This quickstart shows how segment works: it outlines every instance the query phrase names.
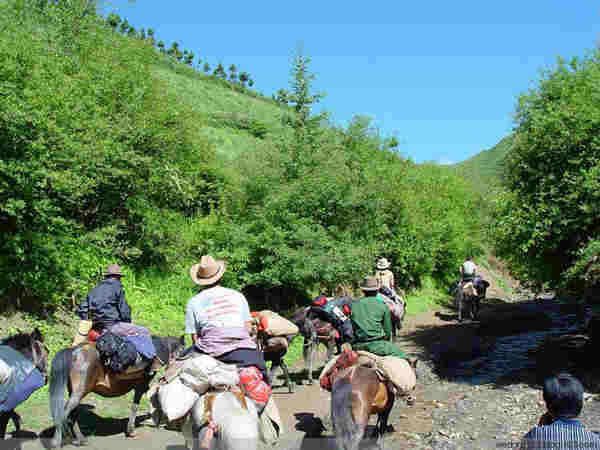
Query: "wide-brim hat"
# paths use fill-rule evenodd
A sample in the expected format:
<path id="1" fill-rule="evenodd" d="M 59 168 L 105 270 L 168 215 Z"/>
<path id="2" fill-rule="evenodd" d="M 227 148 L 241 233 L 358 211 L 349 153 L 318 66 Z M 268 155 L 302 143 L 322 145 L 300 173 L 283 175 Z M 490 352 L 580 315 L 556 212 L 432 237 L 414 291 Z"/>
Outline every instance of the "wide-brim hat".
<path id="1" fill-rule="evenodd" d="M 376 264 L 377 269 L 381 269 L 382 270 L 386 269 L 390 267 L 390 262 L 385 258 L 380 258 L 377 262 L 377 266 Z"/>
<path id="2" fill-rule="evenodd" d="M 109 264 L 106 269 L 104 275 L 105 277 L 112 276 L 116 276 L 123 277 L 124 275 L 121 271 L 120 265 L 116 264 Z"/>
<path id="3" fill-rule="evenodd" d="M 212 284 L 218 281 L 224 274 L 226 267 L 225 262 L 220 260 L 215 260 L 211 255 L 204 255 L 201 259 L 200 263 L 193 265 L 190 269 L 190 275 L 194 283 L 202 286 Z"/>
<path id="4" fill-rule="evenodd" d="M 378 289 L 378 284 L 377 279 L 373 276 L 367 276 L 361 281 L 360 285 L 360 289 L 364 291 L 377 291 Z"/>

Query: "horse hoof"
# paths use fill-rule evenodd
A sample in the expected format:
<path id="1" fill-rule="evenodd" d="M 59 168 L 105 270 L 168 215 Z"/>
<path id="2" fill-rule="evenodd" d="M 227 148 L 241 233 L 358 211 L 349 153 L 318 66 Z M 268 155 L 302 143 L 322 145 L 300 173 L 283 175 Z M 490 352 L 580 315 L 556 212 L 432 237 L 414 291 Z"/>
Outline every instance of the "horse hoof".
<path id="1" fill-rule="evenodd" d="M 313 380 L 312 379 L 308 379 L 310 380 L 307 380 L 307 385 L 311 385 L 313 384 Z"/>
<path id="2" fill-rule="evenodd" d="M 84 446 L 88 445 L 88 439 L 82 439 L 78 440 L 74 440 L 72 441 L 72 445 L 77 446 Z"/>
<path id="3" fill-rule="evenodd" d="M 60 447 L 60 443 L 59 441 L 55 439 L 51 439 L 48 443 L 49 448 L 58 448 Z"/>
<path id="4" fill-rule="evenodd" d="M 290 394 L 293 393 L 294 393 L 294 388 L 293 384 L 290 383 L 288 386 L 288 389 Z"/>
<path id="5" fill-rule="evenodd" d="M 137 436 L 137 432 L 134 430 L 130 430 L 132 431 L 126 431 L 126 436 L 129 438 L 135 439 Z"/>

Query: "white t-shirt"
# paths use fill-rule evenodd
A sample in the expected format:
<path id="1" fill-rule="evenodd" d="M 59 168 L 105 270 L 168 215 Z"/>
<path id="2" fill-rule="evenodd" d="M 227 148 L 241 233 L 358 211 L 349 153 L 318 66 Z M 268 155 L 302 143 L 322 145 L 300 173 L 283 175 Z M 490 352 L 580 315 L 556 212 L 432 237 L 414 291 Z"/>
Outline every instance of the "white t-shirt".
<path id="1" fill-rule="evenodd" d="M 463 269 L 463 275 L 471 276 L 474 275 L 476 270 L 476 266 L 473 262 L 469 260 L 464 262 L 462 267 Z"/>
<path id="2" fill-rule="evenodd" d="M 213 356 L 217 356 L 239 348 L 256 348 L 256 344 L 251 339 L 245 324 L 251 320 L 248 302 L 240 292 L 219 285 L 201 292 L 189 300 L 186 307 L 185 324 L 185 334 L 197 334 L 199 338 L 195 345 L 203 352 Z"/>

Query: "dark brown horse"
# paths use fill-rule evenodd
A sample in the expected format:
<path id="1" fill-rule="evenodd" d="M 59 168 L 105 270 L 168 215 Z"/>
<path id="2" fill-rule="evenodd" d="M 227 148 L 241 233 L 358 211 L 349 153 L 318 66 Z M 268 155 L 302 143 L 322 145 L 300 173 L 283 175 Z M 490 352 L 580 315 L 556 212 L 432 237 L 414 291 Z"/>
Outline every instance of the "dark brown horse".
<path id="1" fill-rule="evenodd" d="M 303 356 L 305 365 L 308 370 L 308 384 L 312 384 L 313 380 L 312 376 L 315 353 L 320 342 L 327 347 L 327 361 L 331 360 L 337 347 L 338 353 L 341 352 L 341 342 L 337 339 L 338 333 L 332 325 L 310 314 L 310 307 L 303 307 L 295 312 L 290 319 L 299 329 L 304 339 L 303 348 Z"/>
<path id="2" fill-rule="evenodd" d="M 71 419 L 75 445 L 85 445 L 88 441 L 82 434 L 78 424 L 78 407 L 81 401 L 88 393 L 93 392 L 103 397 L 119 397 L 135 389 L 133 404 L 126 430 L 126 435 L 130 437 L 135 436 L 135 420 L 137 409 L 143 394 L 148 391 L 152 376 L 148 375 L 146 368 L 150 363 L 149 361 L 137 371 L 127 374 L 112 374 L 104 368 L 94 344 L 84 343 L 72 348 L 61 349 L 55 356 L 52 362 L 50 389 L 50 408 L 55 426 L 55 435 L 50 443 L 51 447 L 60 447 L 62 443 L 62 433 L 66 422 Z M 184 335 L 180 338 L 151 336 L 159 358 L 164 366 L 179 355 L 184 346 Z M 68 388 L 70 396 L 65 406 L 65 388 Z"/>
<path id="3" fill-rule="evenodd" d="M 331 394 L 331 417 L 336 439 L 337 449 L 342 450 L 357 450 L 364 435 L 371 415 L 377 414 L 376 437 L 381 446 L 384 433 L 387 429 L 388 419 L 395 400 L 390 383 L 381 382 L 375 370 L 371 368 L 354 365 L 340 372 L 333 383 Z"/>
<path id="4" fill-rule="evenodd" d="M 45 383 L 47 379 L 47 370 L 48 350 L 43 341 L 43 336 L 37 327 L 31 334 L 19 332 L 18 334 L 2 339 L 0 345 L 6 345 L 21 353 L 32 362 L 36 369 L 38 369 Z M 12 408 L 11 410 L 0 413 L 0 439 L 4 439 L 8 422 L 11 418 L 15 427 L 15 432 L 19 434 L 21 420 L 20 416 Z"/>

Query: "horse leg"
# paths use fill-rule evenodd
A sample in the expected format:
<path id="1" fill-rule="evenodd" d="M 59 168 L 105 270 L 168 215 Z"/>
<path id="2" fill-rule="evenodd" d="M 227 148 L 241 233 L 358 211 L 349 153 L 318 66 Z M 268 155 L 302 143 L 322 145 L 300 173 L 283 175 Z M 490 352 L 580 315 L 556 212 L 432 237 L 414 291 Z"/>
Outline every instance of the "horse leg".
<path id="1" fill-rule="evenodd" d="M 80 428 L 79 423 L 79 418 L 80 408 L 78 405 L 71 414 L 72 420 L 72 429 L 74 437 L 73 445 L 83 446 L 88 444 L 88 440 L 83 434 Z"/>
<path id="2" fill-rule="evenodd" d="M 307 366 L 308 376 L 308 384 L 311 385 L 312 383 L 312 371 L 314 352 L 314 341 L 311 337 L 306 338 L 303 346 L 303 354 L 304 358 L 305 366 Z M 308 342 L 305 341 L 308 339 Z"/>
<path id="3" fill-rule="evenodd" d="M 280 364 L 282 371 L 283 371 L 287 386 L 289 390 L 289 393 L 293 393 L 293 386 L 289 372 L 287 365 L 283 359 L 280 360 Z"/>
<path id="4" fill-rule="evenodd" d="M 132 405 L 130 414 L 126 430 L 126 436 L 132 438 L 136 436 L 135 425 L 135 421 L 138 408 L 142 397 L 144 393 L 148 391 L 149 387 L 149 380 L 140 386 L 135 387 L 133 404 Z"/>
<path id="5" fill-rule="evenodd" d="M 12 414 L 12 411 L 7 411 L 9 412 L 4 412 L 0 414 L 0 440 L 4 440 L 7 427 L 7 426 Z"/>
<path id="6" fill-rule="evenodd" d="M 378 415 L 378 427 L 377 431 L 378 435 L 378 440 L 377 442 L 380 448 L 383 449 L 384 439 L 384 435 L 387 430 L 389 417 L 394 404 L 395 398 L 392 392 L 388 388 L 388 404 L 383 412 Z"/>

